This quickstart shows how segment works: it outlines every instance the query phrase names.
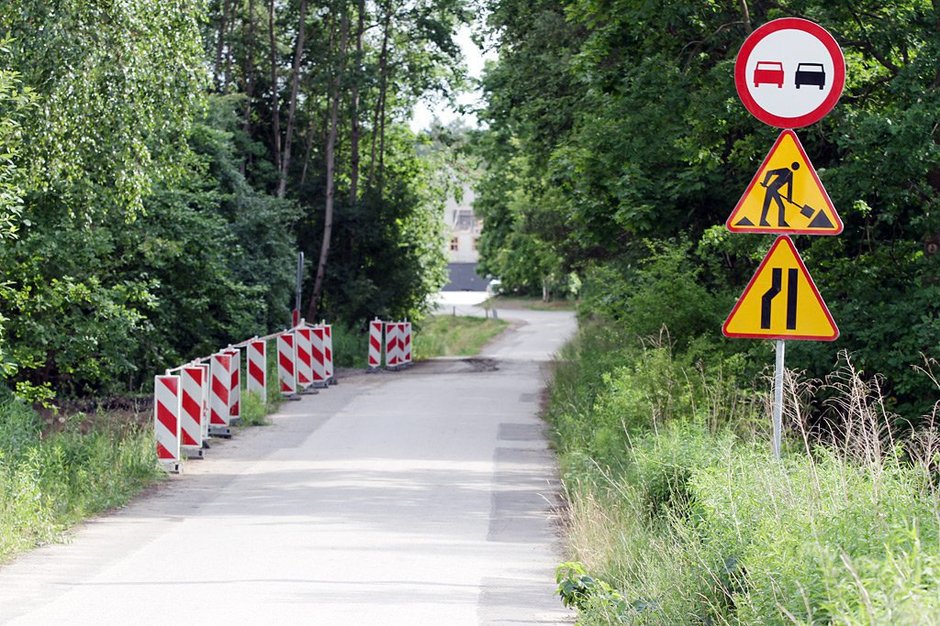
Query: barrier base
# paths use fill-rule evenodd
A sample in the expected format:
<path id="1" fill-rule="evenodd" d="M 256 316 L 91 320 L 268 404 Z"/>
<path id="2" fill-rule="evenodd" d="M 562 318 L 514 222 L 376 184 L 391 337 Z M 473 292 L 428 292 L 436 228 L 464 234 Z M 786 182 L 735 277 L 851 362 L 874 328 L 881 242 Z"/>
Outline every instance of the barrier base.
<path id="1" fill-rule="evenodd" d="M 312 386 L 305 388 L 300 392 L 300 395 L 315 395 L 320 394 L 318 390 Z"/>
<path id="2" fill-rule="evenodd" d="M 191 447 L 187 446 L 182 448 L 183 453 L 187 459 L 204 459 L 204 449 L 201 447 Z"/>
<path id="3" fill-rule="evenodd" d="M 338 385 L 338 382 L 335 377 L 331 377 L 328 382 L 328 385 L 333 386 Z"/>
<path id="4" fill-rule="evenodd" d="M 241 418 L 239 417 L 230 417 L 229 421 L 229 425 L 232 426 L 239 426 L 241 423 Z"/>
<path id="5" fill-rule="evenodd" d="M 378 373 L 381 371 L 381 367 L 377 366 L 371 366 L 366 369 L 366 373 L 369 374 L 373 374 Z"/>
<path id="6" fill-rule="evenodd" d="M 328 383 L 325 381 L 317 381 L 319 382 L 315 382 L 310 386 L 316 389 L 324 389 L 328 387 Z"/>
<path id="7" fill-rule="evenodd" d="M 159 464 L 162 469 L 169 473 L 177 474 L 181 474 L 181 465 L 179 461 L 171 460 L 159 460 Z"/>
<path id="8" fill-rule="evenodd" d="M 226 426 L 209 426 L 209 435 L 214 437 L 227 438 L 231 438 L 232 434 L 230 428 Z"/>

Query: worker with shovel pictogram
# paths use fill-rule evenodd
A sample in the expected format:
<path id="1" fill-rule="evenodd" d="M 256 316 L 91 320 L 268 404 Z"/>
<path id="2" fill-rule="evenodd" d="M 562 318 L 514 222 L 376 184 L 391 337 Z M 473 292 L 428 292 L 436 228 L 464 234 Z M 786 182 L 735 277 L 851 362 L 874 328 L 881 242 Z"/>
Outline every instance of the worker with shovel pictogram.
<path id="1" fill-rule="evenodd" d="M 814 210 L 809 207 L 801 205 L 793 201 L 792 195 L 793 191 L 793 180 L 794 172 L 798 171 L 800 167 L 799 162 L 793 162 L 789 167 L 775 169 L 767 171 L 761 184 L 766 190 L 764 198 L 760 220 L 760 226 L 770 227 L 767 218 L 771 203 L 776 203 L 778 208 L 778 222 L 777 227 L 784 228 L 790 228 L 785 218 L 785 201 L 800 209 L 801 213 L 808 218 L 813 216 Z M 786 194 L 781 193 L 786 186 Z"/>
<path id="2" fill-rule="evenodd" d="M 781 134 L 754 176 L 726 222 L 727 227 L 733 232 L 778 233 L 824 235 L 837 234 L 842 231 L 842 224 L 813 166 L 792 130 L 785 130 Z M 777 214 L 772 218 L 770 212 L 775 205 Z"/>

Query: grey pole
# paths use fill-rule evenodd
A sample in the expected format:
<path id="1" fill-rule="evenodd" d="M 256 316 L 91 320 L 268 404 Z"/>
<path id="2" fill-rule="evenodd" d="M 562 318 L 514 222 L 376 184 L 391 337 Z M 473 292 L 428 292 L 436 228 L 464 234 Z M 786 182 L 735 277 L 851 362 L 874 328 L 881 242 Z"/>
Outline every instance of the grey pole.
<path id="1" fill-rule="evenodd" d="M 782 419 L 783 397 L 785 342 L 782 340 L 776 340 L 776 360 L 774 382 L 774 402 L 772 411 L 773 429 L 773 438 L 772 447 L 774 458 L 779 460 L 781 456 L 782 434 Z"/>
<path id="2" fill-rule="evenodd" d="M 303 276 L 304 254 L 301 250 L 298 254 L 296 278 L 296 288 L 295 309 L 300 312 L 301 306 L 302 284 Z"/>

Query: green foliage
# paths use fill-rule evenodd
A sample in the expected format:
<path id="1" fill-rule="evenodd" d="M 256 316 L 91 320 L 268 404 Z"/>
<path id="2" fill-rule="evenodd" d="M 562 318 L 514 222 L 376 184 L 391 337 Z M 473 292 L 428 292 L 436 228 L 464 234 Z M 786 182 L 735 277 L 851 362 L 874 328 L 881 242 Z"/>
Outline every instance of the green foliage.
<path id="1" fill-rule="evenodd" d="M 618 340 L 620 325 L 591 323 L 565 351 L 551 390 L 549 417 L 556 430 L 569 506 L 569 543 L 575 563 L 563 563 L 557 574 L 563 603 L 579 608 L 579 624 L 770 623 L 935 623 L 939 585 L 936 554 L 940 546 L 940 508 L 935 479 L 937 430 L 918 431 L 903 441 L 887 438 L 884 424 L 891 421 L 877 390 L 848 365 L 831 376 L 822 395 L 840 434 L 838 448 L 821 447 L 806 431 L 779 463 L 772 460 L 768 451 L 763 402 L 734 368 L 742 359 L 736 354 L 722 365 L 693 368 L 683 362 L 688 355 L 649 345 L 626 351 Z"/>
<path id="2" fill-rule="evenodd" d="M 940 310 L 935 292 L 938 257 L 924 255 L 924 242 L 940 234 L 940 147 L 936 140 L 940 94 L 936 70 L 940 57 L 936 41 L 937 5 L 911 1 L 844 3 L 796 0 L 774 3 L 689 2 L 605 3 L 594 0 L 491 1 L 490 26 L 501 44 L 499 60 L 484 75 L 487 131 L 476 142 L 487 169 L 478 187 L 477 208 L 486 221 L 481 241 L 482 266 L 508 284 L 530 289 L 538 283 L 544 256 L 560 274 L 574 270 L 585 277 L 589 312 L 627 320 L 644 335 L 656 333 L 663 318 L 679 348 L 702 337 L 723 352 L 751 350 L 750 346 L 727 347 L 711 340 L 768 246 L 764 240 L 717 233 L 777 134 L 750 117 L 738 101 L 732 77 L 734 58 L 748 33 L 765 21 L 793 14 L 812 19 L 829 29 L 844 48 L 848 65 L 845 95 L 829 117 L 799 134 L 844 223 L 845 231 L 838 237 L 797 241 L 802 253 L 843 334 L 836 343 L 800 346 L 789 354 L 790 364 L 818 375 L 833 364 L 840 349 L 856 353 L 867 371 L 886 374 L 889 398 L 908 420 L 915 420 L 934 399 L 930 385 L 911 368 L 938 350 L 936 323 Z M 645 259 L 651 259 L 655 268 L 636 281 Z"/>
<path id="3" fill-rule="evenodd" d="M 53 385 L 60 394 L 107 393 L 149 385 L 153 372 L 214 351 L 221 346 L 268 330 L 287 318 L 286 301 L 291 290 L 293 257 L 289 227 L 295 215 L 293 205 L 259 194 L 247 185 L 232 162 L 231 102 L 213 100 L 212 116 L 194 126 L 192 150 L 183 155 L 187 166 L 172 188 L 157 184 L 143 203 L 146 211 L 131 222 L 105 215 L 91 223 L 76 223 L 44 196 L 37 196 L 26 206 L 31 225 L 16 239 L 0 249 L 9 282 L 0 294 L 0 310 L 8 319 L 5 329 L 12 361 L 18 365 L 18 380 L 35 385 Z"/>
<path id="4" fill-rule="evenodd" d="M 623 612 L 623 597 L 604 581 L 596 579 L 587 574 L 582 564 L 577 562 L 567 562 L 559 565 L 556 569 L 557 592 L 565 606 L 585 611 L 592 604 L 602 603 L 606 605 L 613 604 L 616 611 Z"/>
<path id="5" fill-rule="evenodd" d="M 357 329 L 353 329 L 342 323 L 332 325 L 332 332 L 334 363 L 334 367 L 342 367 L 363 369 L 367 368 L 369 338 L 368 334 Z"/>
<path id="6" fill-rule="evenodd" d="M 0 401 L 0 534 L 0 561 L 8 558 L 15 552 L 55 540 L 70 525 L 86 517 L 125 503 L 144 486 L 155 480 L 158 474 L 151 428 L 102 423 L 88 430 L 81 415 L 68 419 L 63 432 L 42 436 L 39 416 L 21 402 L 7 397 Z"/>
<path id="7" fill-rule="evenodd" d="M 0 241 L 16 234 L 18 228 L 17 219 L 22 210 L 23 189 L 24 175 L 17 163 L 23 140 L 21 121 L 25 112 L 31 101 L 30 92 L 23 90 L 17 72 L 6 69 L 9 55 L 9 41 L 0 40 L 0 108 Z"/>
<path id="8" fill-rule="evenodd" d="M 271 423 L 265 418 L 271 409 L 270 405 L 262 402 L 260 395 L 255 393 L 247 392 L 242 395 L 240 411 L 241 426 L 263 426 Z"/>
<path id="9" fill-rule="evenodd" d="M 116 3 L 101 3 L 73 0 L 60 3 L 53 12 L 41 3 L 18 0 L 0 6 L 0 35 L 10 38 L 8 45 L 13 68 L 20 73 L 22 83 L 35 91 L 37 107 L 23 122 L 22 162 L 29 165 L 30 191 L 46 197 L 46 203 L 73 220 L 94 222 L 106 215 L 130 219 L 143 210 L 144 201 L 154 181 L 170 179 L 183 172 L 186 132 L 203 98 L 204 76 L 198 27 L 201 1 L 185 0 L 162 6 L 144 0 Z"/>
<path id="10" fill-rule="evenodd" d="M 338 244 L 330 250 L 331 268 L 326 277 L 323 308 L 329 318 L 340 320 L 351 326 L 365 328 L 368 321 L 375 317 L 419 320 L 429 313 L 429 296 L 446 283 L 446 258 L 444 254 L 443 225 L 444 188 L 437 184 L 428 162 L 418 157 L 415 152 L 416 138 L 404 127 L 390 128 L 386 147 L 388 154 L 383 188 L 369 188 L 355 205 L 339 207 L 334 219 L 333 238 Z M 307 258 L 317 258 L 322 224 L 319 218 L 301 226 L 301 239 L 314 244 L 307 252 Z"/>

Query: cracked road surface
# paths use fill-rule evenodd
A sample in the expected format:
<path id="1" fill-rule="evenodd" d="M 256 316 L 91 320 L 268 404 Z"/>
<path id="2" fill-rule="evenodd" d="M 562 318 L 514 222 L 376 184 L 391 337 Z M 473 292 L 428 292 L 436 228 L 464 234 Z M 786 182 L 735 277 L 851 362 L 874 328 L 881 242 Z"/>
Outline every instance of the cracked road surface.
<path id="1" fill-rule="evenodd" d="M 283 404 L 270 426 L 242 430 L 230 441 L 214 443 L 205 460 L 186 462 L 182 476 L 175 476 L 125 508 L 77 527 L 68 544 L 42 547 L 0 568 L 0 624 L 161 624 L 174 623 L 374 625 L 563 624 L 573 619 L 554 594 L 553 568 L 562 558 L 557 516 L 558 484 L 554 457 L 537 414 L 550 357 L 575 330 L 573 314 L 555 312 L 500 311 L 516 324 L 477 359 L 426 362 L 398 373 L 352 374 L 318 395 Z"/>

